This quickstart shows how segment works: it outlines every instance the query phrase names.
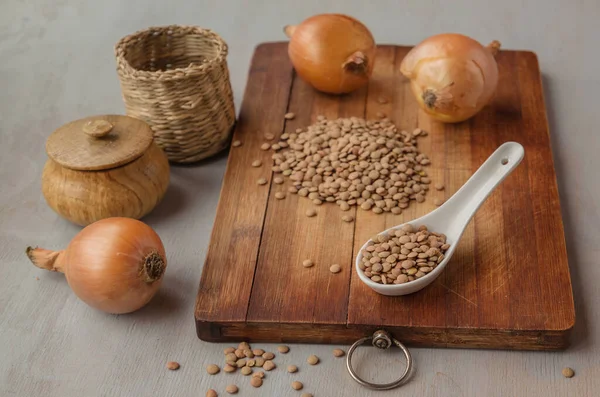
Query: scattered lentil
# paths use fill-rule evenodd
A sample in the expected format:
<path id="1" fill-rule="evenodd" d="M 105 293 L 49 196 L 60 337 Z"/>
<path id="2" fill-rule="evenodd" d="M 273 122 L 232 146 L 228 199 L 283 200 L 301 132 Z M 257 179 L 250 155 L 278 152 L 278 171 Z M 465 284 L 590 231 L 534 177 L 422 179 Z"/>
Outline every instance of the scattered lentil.
<path id="1" fill-rule="evenodd" d="M 242 368 L 242 367 L 246 366 L 246 360 L 244 359 L 239 359 L 238 361 L 237 359 L 236 365 L 238 368 Z"/>
<path id="2" fill-rule="evenodd" d="M 255 357 L 255 366 L 260 367 L 264 366 L 265 360 L 263 357 L 259 356 L 257 357 Z"/>
<path id="3" fill-rule="evenodd" d="M 305 213 L 307 217 L 313 217 L 317 214 L 316 210 L 311 208 L 311 209 L 306 210 L 306 213 Z"/>
<path id="4" fill-rule="evenodd" d="M 287 368 L 287 372 L 290 373 L 294 373 L 298 371 L 298 367 L 294 365 L 289 365 Z"/>
<path id="5" fill-rule="evenodd" d="M 250 375 L 253 372 L 251 367 L 245 366 L 241 369 L 241 373 L 245 376 L 246 376 Z"/>
<path id="6" fill-rule="evenodd" d="M 233 351 L 232 353 L 230 353 L 226 354 L 225 359 L 226 357 L 226 361 L 237 361 L 238 357 L 237 359 L 236 353 L 235 355 Z"/>
<path id="7" fill-rule="evenodd" d="M 303 388 L 303 384 L 302 383 L 298 381 L 295 381 L 291 383 L 291 387 L 295 390 L 301 390 Z"/>
<path id="8" fill-rule="evenodd" d="M 280 353 L 285 354 L 289 352 L 289 347 L 285 345 L 281 345 L 277 347 L 277 349 Z"/>
<path id="9" fill-rule="evenodd" d="M 378 96 L 378 101 L 380 104 L 384 104 L 388 103 L 387 97 L 386 99 L 384 96 L 380 96 L 379 98 Z"/>
<path id="10" fill-rule="evenodd" d="M 229 348 L 224 349 L 224 354 L 226 355 L 230 353 L 234 353 L 235 349 L 236 348 L 231 347 L 227 347 Z"/>
<path id="11" fill-rule="evenodd" d="M 562 375 L 567 378 L 572 378 L 575 374 L 574 370 L 573 369 L 569 367 L 564 367 L 562 371 Z"/>
<path id="12" fill-rule="evenodd" d="M 284 179 L 281 177 L 275 177 L 273 180 L 275 184 L 282 184 L 284 183 Z"/>
<path id="13" fill-rule="evenodd" d="M 262 161 L 260 160 L 254 160 L 251 165 L 253 166 L 251 167 L 260 167 L 262 165 Z"/>
<path id="14" fill-rule="evenodd" d="M 440 191 L 444 189 L 446 187 L 441 183 L 436 183 L 434 187 L 435 187 L 436 190 Z"/>
<path id="15" fill-rule="evenodd" d="M 443 199 L 435 198 L 433 201 L 434 205 L 439 206 L 441 206 L 444 202 L 444 200 Z"/>
<path id="16" fill-rule="evenodd" d="M 271 352 L 266 352 L 261 356 L 266 360 L 271 360 L 276 356 Z"/>
<path id="17" fill-rule="evenodd" d="M 257 376 L 253 376 L 250 381 L 251 386 L 258 388 L 262 386 L 263 382 L 262 378 Z"/>
<path id="18" fill-rule="evenodd" d="M 291 112 L 284 114 L 284 118 L 287 120 L 290 120 L 295 118 L 295 114 Z"/>
<path id="19" fill-rule="evenodd" d="M 206 369 L 208 374 L 213 375 L 219 373 L 220 369 L 216 364 L 209 364 Z"/>
<path id="20" fill-rule="evenodd" d="M 273 140 L 275 138 L 274 134 L 270 133 L 265 133 L 264 136 L 265 139 L 269 140 Z"/>
<path id="21" fill-rule="evenodd" d="M 209 389 L 206 394 L 206 397 L 217 397 L 218 395 L 216 391 L 212 389 Z"/>
<path id="22" fill-rule="evenodd" d="M 331 266 L 329 270 L 333 273 L 335 274 L 340 272 L 341 271 L 341 267 L 337 264 L 335 264 Z"/>
<path id="23" fill-rule="evenodd" d="M 266 371 L 270 371 L 276 367 L 274 363 L 272 361 L 268 360 L 264 363 L 263 367 Z"/>
<path id="24" fill-rule="evenodd" d="M 255 356 L 261 356 L 266 352 L 262 349 L 253 349 L 252 351 Z"/>
<path id="25" fill-rule="evenodd" d="M 244 357 L 245 357 L 244 352 L 244 350 L 240 348 L 237 348 L 234 353 L 237 358 L 240 359 Z"/>
<path id="26" fill-rule="evenodd" d="M 313 397 L 313 395 L 309 393 L 304 393 L 300 396 L 303 397 Z"/>
<path id="27" fill-rule="evenodd" d="M 344 215 L 342 218 L 342 219 L 344 222 L 348 222 L 349 223 L 354 221 L 354 217 L 350 215 Z"/>
<path id="28" fill-rule="evenodd" d="M 233 147 L 240 147 L 242 145 L 241 141 L 237 140 L 234 140 L 232 144 Z"/>
<path id="29" fill-rule="evenodd" d="M 263 143 L 260 148 L 261 150 L 266 151 L 270 149 L 271 147 L 272 146 L 268 143 Z"/>
<path id="30" fill-rule="evenodd" d="M 388 235 L 384 234 L 373 236 L 362 254 L 362 260 L 360 266 L 366 276 L 376 283 L 385 284 L 403 284 L 425 276 L 435 268 L 444 258 L 444 253 L 450 248 L 445 235 L 431 232 L 423 225 L 417 229 L 408 223 Z"/>
<path id="31" fill-rule="evenodd" d="M 236 394 L 239 390 L 237 386 L 235 385 L 228 385 L 226 388 L 226 392 L 230 394 Z"/>
<path id="32" fill-rule="evenodd" d="M 180 368 L 180 364 L 178 362 L 172 361 L 168 361 L 166 365 L 166 368 L 170 370 L 178 370 Z"/>
<path id="33" fill-rule="evenodd" d="M 341 349 L 334 349 L 333 351 L 333 355 L 338 358 L 344 356 L 345 354 L 345 352 Z"/>
<path id="34" fill-rule="evenodd" d="M 254 367 L 256 365 L 256 361 L 254 359 L 250 359 L 246 362 L 246 366 L 250 367 Z"/>
<path id="35" fill-rule="evenodd" d="M 315 365 L 319 363 L 319 358 L 315 355 L 310 355 L 307 359 L 307 363 L 311 365 Z"/>
<path id="36" fill-rule="evenodd" d="M 244 353 L 245 357 L 249 358 L 253 358 L 254 357 L 254 353 L 249 349 L 245 349 L 247 350 L 244 350 Z"/>
<path id="37" fill-rule="evenodd" d="M 275 198 L 280 200 L 285 198 L 286 196 L 284 192 L 276 192 L 275 194 Z"/>
<path id="38" fill-rule="evenodd" d="M 308 259 L 307 259 L 302 262 L 303 267 L 308 268 L 312 267 L 314 264 L 312 260 Z"/>
<path id="39" fill-rule="evenodd" d="M 258 378 L 263 379 L 265 377 L 265 373 L 263 371 L 260 371 L 253 373 L 252 378 Z"/>
<path id="40" fill-rule="evenodd" d="M 237 367 L 234 366 L 228 363 L 223 367 L 223 371 L 227 373 L 232 373 L 236 371 Z"/>
<path id="41" fill-rule="evenodd" d="M 266 185 L 268 181 L 266 180 L 268 179 L 263 178 L 259 178 L 257 181 L 258 184 L 261 185 Z M 233 349 L 232 347 L 231 349 Z"/>

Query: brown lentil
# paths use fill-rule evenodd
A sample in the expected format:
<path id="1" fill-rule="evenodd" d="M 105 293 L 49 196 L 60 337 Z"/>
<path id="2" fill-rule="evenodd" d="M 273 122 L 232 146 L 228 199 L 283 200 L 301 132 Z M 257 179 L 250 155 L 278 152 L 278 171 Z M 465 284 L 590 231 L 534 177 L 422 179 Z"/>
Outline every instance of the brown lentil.
<path id="1" fill-rule="evenodd" d="M 335 265 L 330 266 L 329 271 L 330 269 L 330 272 L 335 274 L 340 272 L 341 271 L 341 267 L 337 264 L 333 264 Z"/>
<path id="2" fill-rule="evenodd" d="M 564 367 L 562 371 L 562 375 L 567 378 L 572 378 L 575 374 L 574 370 L 573 369 L 569 367 Z"/>
<path id="3" fill-rule="evenodd" d="M 226 355 L 230 353 L 234 353 L 235 352 L 235 348 L 231 347 L 227 347 L 229 348 L 224 349 L 224 354 Z"/>
<path id="4" fill-rule="evenodd" d="M 227 364 L 223 367 L 223 371 L 227 373 L 232 373 L 236 371 L 237 367 L 234 366 L 230 364 Z"/>
<path id="5" fill-rule="evenodd" d="M 319 363 L 319 358 L 315 355 L 310 355 L 307 359 L 307 363 L 311 365 L 315 365 Z"/>
<path id="6" fill-rule="evenodd" d="M 264 136 L 265 139 L 269 140 L 273 140 L 275 138 L 274 134 L 270 133 L 265 133 Z"/>
<path id="7" fill-rule="evenodd" d="M 354 217 L 350 215 L 344 215 L 342 218 L 342 219 L 344 222 L 348 222 L 349 223 L 354 221 Z"/>
<path id="8" fill-rule="evenodd" d="M 333 351 L 333 355 L 336 357 L 342 357 L 346 354 L 345 353 L 342 349 L 334 349 Z"/>
<path id="9" fill-rule="evenodd" d="M 246 366 L 241 369 L 241 371 L 242 375 L 247 376 L 251 374 L 253 372 L 251 367 Z"/>
<path id="10" fill-rule="evenodd" d="M 260 371 L 253 373 L 252 378 L 258 378 L 263 379 L 265 377 L 265 373 L 263 371 Z"/>
<path id="11" fill-rule="evenodd" d="M 216 364 L 209 364 L 206 369 L 208 374 L 213 375 L 219 373 L 220 369 Z"/>
<path id="12" fill-rule="evenodd" d="M 434 205 L 439 206 L 441 206 L 444 202 L 444 200 L 443 199 L 435 198 L 433 201 Z"/>
<path id="13" fill-rule="evenodd" d="M 262 386 L 263 382 L 262 378 L 257 376 L 253 376 L 250 381 L 251 386 L 258 388 Z"/>
<path id="14" fill-rule="evenodd" d="M 269 352 L 265 352 L 262 356 L 265 360 L 271 360 L 276 356 L 273 353 Z"/>
<path id="15" fill-rule="evenodd" d="M 303 267 L 308 268 L 312 267 L 314 264 L 312 260 L 308 259 L 302 262 Z"/>
<path id="16" fill-rule="evenodd" d="M 294 365 L 289 365 L 287 368 L 287 372 L 290 373 L 294 373 L 298 371 L 298 367 Z"/>
<path id="17" fill-rule="evenodd" d="M 306 211 L 306 216 L 309 217 L 314 217 L 317 213 L 315 209 L 309 209 L 307 210 Z"/>
<path id="18" fill-rule="evenodd" d="M 281 345 L 277 347 L 277 349 L 280 353 L 285 354 L 289 352 L 289 347 L 285 345 Z"/>
<path id="19" fill-rule="evenodd" d="M 235 385 L 228 385 L 226 388 L 226 392 L 230 394 L 236 394 L 239 390 L 237 386 Z"/>
<path id="20" fill-rule="evenodd" d="M 274 183 L 277 184 L 283 184 L 284 182 L 283 178 L 281 177 L 275 177 L 273 180 Z"/>
<path id="21" fill-rule="evenodd" d="M 280 200 L 285 198 L 286 196 L 284 192 L 276 192 L 275 194 L 275 198 Z"/>
<path id="22" fill-rule="evenodd" d="M 264 363 L 263 367 L 266 371 L 270 371 L 276 367 L 274 363 L 272 361 L 268 360 Z"/>
<path id="23" fill-rule="evenodd" d="M 284 114 L 284 118 L 287 120 L 290 120 L 294 118 L 295 118 L 295 114 L 291 112 Z"/>
<path id="24" fill-rule="evenodd" d="M 266 180 L 268 179 L 263 178 L 259 178 L 257 181 L 258 184 L 261 185 L 266 185 L 268 181 Z"/>
<path id="25" fill-rule="evenodd" d="M 303 384 L 302 383 L 298 381 L 295 381 L 291 383 L 291 387 L 295 390 L 301 390 L 303 388 Z"/>
<path id="26" fill-rule="evenodd" d="M 178 370 L 180 368 L 180 364 L 178 362 L 172 361 L 168 361 L 166 365 L 166 368 L 170 370 Z"/>
<path id="27" fill-rule="evenodd" d="M 217 397 L 218 395 L 216 391 L 212 389 L 209 389 L 206 394 L 206 397 Z"/>
<path id="28" fill-rule="evenodd" d="M 444 189 L 444 185 L 441 183 L 436 183 L 434 187 L 435 187 L 436 190 L 440 191 Z"/>
<path id="29" fill-rule="evenodd" d="M 237 140 L 235 140 L 232 142 L 232 146 L 235 147 L 240 147 L 242 145 L 241 141 Z"/>
<path id="30" fill-rule="evenodd" d="M 303 397 L 313 397 L 313 395 L 309 393 L 304 393 L 300 396 Z"/>

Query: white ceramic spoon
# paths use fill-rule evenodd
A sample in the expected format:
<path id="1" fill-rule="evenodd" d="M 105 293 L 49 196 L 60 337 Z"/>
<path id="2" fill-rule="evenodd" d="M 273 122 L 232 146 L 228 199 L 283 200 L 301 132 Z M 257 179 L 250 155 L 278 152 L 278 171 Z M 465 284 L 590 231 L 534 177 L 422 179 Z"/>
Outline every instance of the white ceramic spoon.
<path id="1" fill-rule="evenodd" d="M 383 232 L 387 234 L 400 228 L 407 223 L 416 227 L 424 225 L 431 231 L 445 234 L 450 247 L 446 253 L 442 262 L 428 274 L 418 279 L 402 284 L 381 284 L 371 281 L 359 267 L 362 258 L 362 254 L 369 241 L 362 246 L 356 258 L 355 267 L 360 279 L 372 289 L 381 294 L 391 296 L 406 295 L 420 290 L 434 281 L 442 272 L 452 256 L 467 225 L 473 216 L 490 194 L 517 166 L 521 161 L 524 155 L 524 148 L 516 142 L 506 142 L 495 151 L 459 190 L 440 207 L 422 217 L 391 228 Z"/>

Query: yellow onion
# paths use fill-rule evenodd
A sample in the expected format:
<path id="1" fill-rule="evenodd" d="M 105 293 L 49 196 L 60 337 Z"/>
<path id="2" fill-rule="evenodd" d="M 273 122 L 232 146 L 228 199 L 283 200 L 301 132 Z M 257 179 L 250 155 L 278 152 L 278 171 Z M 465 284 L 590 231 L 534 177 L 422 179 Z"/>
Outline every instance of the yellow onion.
<path id="1" fill-rule="evenodd" d="M 496 88 L 498 80 L 498 68 L 494 57 L 499 49 L 501 43 L 494 41 L 486 47 L 469 37 L 458 34 L 440 34 L 428 38 L 413 48 L 402 61 L 400 70 L 403 75 L 410 79 L 412 91 L 421 107 L 434 118 L 443 122 L 458 122 L 463 121 L 475 115 L 490 101 Z"/>
<path id="2" fill-rule="evenodd" d="M 319 91 L 335 94 L 349 93 L 367 84 L 373 69 L 376 52 L 375 40 L 367 27 L 357 20 L 349 16 L 338 14 L 320 14 L 307 19 L 297 26 L 286 26 L 284 30 L 290 40 L 288 51 L 290 59 L 298 75 Z"/>
<path id="3" fill-rule="evenodd" d="M 163 245 L 159 237 L 152 228 L 140 221 L 128 218 L 115 217 L 101 220 L 87 226 L 74 237 L 65 250 L 59 251 L 28 247 L 26 253 L 34 265 L 43 269 L 64 273 L 71 288 L 78 297 L 92 307 L 110 313 L 129 313 L 142 307 L 151 300 L 159 288 L 167 265 L 166 257 Z"/>

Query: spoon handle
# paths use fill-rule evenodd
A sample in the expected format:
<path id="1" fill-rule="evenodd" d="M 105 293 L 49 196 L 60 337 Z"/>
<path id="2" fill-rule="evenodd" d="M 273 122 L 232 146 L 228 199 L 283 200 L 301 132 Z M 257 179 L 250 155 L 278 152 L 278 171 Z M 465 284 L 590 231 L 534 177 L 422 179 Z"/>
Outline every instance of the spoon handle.
<path id="1" fill-rule="evenodd" d="M 437 209 L 436 214 L 440 223 L 445 224 L 445 230 L 454 235 L 461 236 L 464 229 L 478 209 L 491 193 L 518 165 L 524 157 L 524 150 L 523 146 L 515 142 L 506 142 L 499 147 L 482 165 L 456 193 L 441 206 Z"/>

